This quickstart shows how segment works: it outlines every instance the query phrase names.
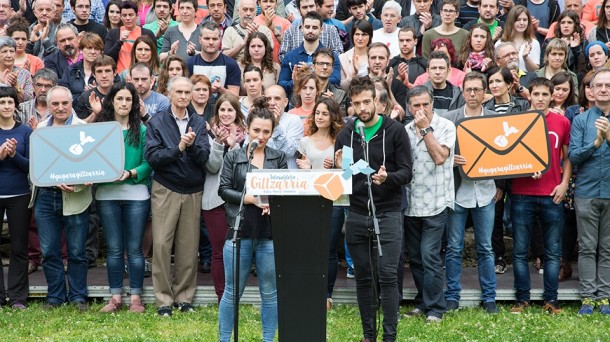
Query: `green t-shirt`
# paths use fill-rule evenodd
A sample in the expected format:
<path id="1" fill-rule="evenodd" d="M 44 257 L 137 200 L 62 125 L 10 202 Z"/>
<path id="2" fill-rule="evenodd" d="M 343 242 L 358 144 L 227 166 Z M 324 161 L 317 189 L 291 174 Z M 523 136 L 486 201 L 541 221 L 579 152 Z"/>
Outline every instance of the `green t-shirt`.
<path id="1" fill-rule="evenodd" d="M 380 114 L 378 117 L 379 118 L 376 123 L 372 126 L 368 127 L 365 126 L 364 129 L 365 137 L 367 142 L 369 142 L 373 136 L 377 133 L 382 124 L 383 118 Z M 354 124 L 354 128 L 356 132 L 357 134 L 358 132 L 357 127 L 357 123 L 361 121 L 357 119 Z"/>

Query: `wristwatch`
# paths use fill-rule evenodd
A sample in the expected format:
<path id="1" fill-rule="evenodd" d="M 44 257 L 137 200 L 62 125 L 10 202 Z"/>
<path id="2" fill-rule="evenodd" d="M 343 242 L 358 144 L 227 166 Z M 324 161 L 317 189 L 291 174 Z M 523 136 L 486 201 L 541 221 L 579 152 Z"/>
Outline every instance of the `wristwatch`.
<path id="1" fill-rule="evenodd" d="M 421 128 L 420 133 L 422 137 L 422 138 L 427 134 L 430 132 L 432 132 L 435 130 L 431 127 L 426 127 L 428 128 L 422 129 Z"/>

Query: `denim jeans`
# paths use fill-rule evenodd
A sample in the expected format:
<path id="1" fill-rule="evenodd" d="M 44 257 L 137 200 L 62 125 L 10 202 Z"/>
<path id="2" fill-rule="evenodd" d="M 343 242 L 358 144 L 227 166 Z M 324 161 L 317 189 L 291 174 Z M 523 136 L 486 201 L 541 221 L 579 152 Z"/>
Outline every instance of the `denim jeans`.
<path id="1" fill-rule="evenodd" d="M 338 271 L 338 259 L 337 246 L 342 227 L 348 210 L 346 206 L 333 206 L 330 235 L 330 243 L 328 267 L 328 275 L 327 298 L 332 298 L 335 283 Z"/>
<path id="2" fill-rule="evenodd" d="M 371 249 L 378 246 L 373 239 L 375 235 L 372 217 L 363 215 L 350 211 L 346 221 L 346 240 L 354 262 L 354 268 L 356 279 L 357 298 L 362 324 L 364 339 L 372 339 L 375 327 L 375 314 L 374 309 L 377 305 L 377 299 L 381 297 L 381 306 L 383 313 L 383 341 L 392 341 L 396 339 L 399 302 L 397 275 L 397 268 L 402 242 L 402 236 L 403 218 L 401 212 L 392 212 L 378 213 L 380 240 L 383 256 L 379 257 L 376 250 Z M 376 282 L 374 281 L 372 267 L 377 268 L 377 276 L 380 289 L 379 293 L 375 293 Z"/>
<path id="3" fill-rule="evenodd" d="M 470 212 L 473 221 L 477 254 L 479 283 L 482 291 L 481 299 L 483 303 L 491 302 L 495 302 L 496 286 L 496 277 L 494 267 L 494 255 L 491 243 L 491 238 L 494 225 L 495 204 L 493 201 L 484 207 L 464 208 L 457 204 L 454 204 L 454 210 L 450 210 L 448 219 L 447 232 L 446 271 L 445 275 L 447 289 L 445 292 L 445 300 L 459 301 L 461 289 L 460 280 L 462 268 L 462 254 L 464 243 L 465 226 L 468 215 Z"/>
<path id="4" fill-rule="evenodd" d="M 405 216 L 406 246 L 409 256 L 412 275 L 418 292 L 415 298 L 416 306 L 424 312 L 427 316 L 433 316 L 441 318 L 446 309 L 445 299 L 443 293 L 443 272 L 441 256 L 441 246 L 448 214 L 448 209 L 446 209 L 436 215 L 428 217 L 415 217 Z"/>
<path id="5" fill-rule="evenodd" d="M 60 304 L 65 302 L 67 297 L 70 302 L 83 301 L 87 299 L 87 284 L 88 262 L 85 249 L 89 226 L 88 217 L 88 210 L 76 215 L 64 216 L 62 211 L 63 203 L 61 190 L 57 192 L 39 187 L 35 202 L 35 217 L 38 228 L 39 237 L 42 254 L 42 264 L 48 287 L 47 302 L 54 304 Z M 62 229 L 65 229 L 65 235 L 68 257 L 67 276 L 69 289 L 69 293 L 66 293 L 65 275 L 63 261 L 61 255 Z"/>
<path id="6" fill-rule="evenodd" d="M 528 254 L 533 225 L 537 218 L 542 230 L 544 250 L 544 290 L 543 297 L 544 301 L 557 301 L 558 280 L 561 252 L 561 239 L 563 227 L 564 212 L 562 203 L 554 204 L 552 196 L 511 195 L 511 214 L 513 230 L 514 247 L 513 252 L 514 283 L 517 301 L 529 301 L 531 285 L 528 263 Z"/>
<path id="7" fill-rule="evenodd" d="M 241 299 L 250 272 L 253 259 L 255 263 L 261 299 L 261 317 L 263 336 L 262 341 L 267 342 L 273 342 L 277 328 L 278 322 L 277 293 L 273 240 L 242 239 L 240 253 L 239 288 L 239 295 Z M 219 307 L 219 333 L 221 342 L 229 342 L 232 334 L 234 321 L 234 281 L 233 262 L 234 248 L 231 240 L 226 240 L 223 250 L 226 282 L 224 292 Z"/>
<path id="8" fill-rule="evenodd" d="M 150 200 L 143 200 L 139 201 L 133 200 L 102 200 L 97 202 L 97 208 L 104 231 L 107 249 L 107 269 L 110 293 L 114 295 L 121 294 L 123 287 L 125 261 L 124 256 L 126 251 L 129 277 L 130 295 L 141 295 L 143 289 L 144 267 L 144 258 L 142 250 L 142 242 L 145 226 L 148 218 L 150 207 Z"/>

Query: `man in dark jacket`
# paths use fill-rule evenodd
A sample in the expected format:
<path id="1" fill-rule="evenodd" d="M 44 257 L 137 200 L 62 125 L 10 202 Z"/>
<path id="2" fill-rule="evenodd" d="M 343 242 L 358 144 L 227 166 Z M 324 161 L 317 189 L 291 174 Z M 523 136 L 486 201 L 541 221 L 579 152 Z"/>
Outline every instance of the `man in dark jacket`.
<path id="1" fill-rule="evenodd" d="M 172 316 L 172 306 L 175 302 L 181 312 L 194 312 L 192 302 L 196 288 L 197 258 L 201 205 L 205 175 L 204 167 L 208 159 L 210 148 L 205 122 L 201 116 L 188 113 L 187 108 L 191 100 L 193 84 L 187 77 L 176 77 L 169 81 L 168 88 L 171 105 L 167 112 L 155 115 L 148 123 L 145 158 L 154 171 L 151 201 L 153 232 L 153 268 L 152 277 L 156 300 L 158 315 L 163 316 Z M 174 258 L 175 269 L 173 277 L 170 272 L 171 254 L 175 243 Z"/>
<path id="2" fill-rule="evenodd" d="M 438 51 L 434 51 L 430 56 L 428 67 L 429 80 L 423 85 L 430 89 L 431 89 L 434 95 L 433 110 L 440 115 L 448 111 L 454 110 L 463 106 L 466 104 L 462 92 L 458 86 L 454 85 L 447 81 L 448 74 L 451 67 L 448 56 L 444 52 Z"/>
<path id="3" fill-rule="evenodd" d="M 55 36 L 55 42 L 56 50 L 52 53 L 44 58 L 45 67 L 55 71 L 60 79 L 63 75 L 64 71 L 71 65 L 77 62 L 79 56 L 78 41 L 77 37 L 78 33 L 77 29 L 72 24 L 60 24 L 57 28 Z"/>
<path id="4" fill-rule="evenodd" d="M 378 277 L 380 288 L 381 305 L 383 312 L 383 341 L 395 341 L 399 303 L 397 283 L 397 268 L 401 250 L 403 217 L 401 211 L 403 187 L 410 182 L 412 177 L 410 143 L 404 127 L 396 121 L 376 113 L 376 93 L 374 84 L 369 77 L 358 77 L 353 80 L 349 89 L 349 94 L 354 110 L 355 121 L 351 121 L 339 132 L 335 144 L 335 161 L 337 167 L 342 167 L 343 159 L 343 148 L 350 147 L 353 151 L 353 162 L 364 159 L 375 172 L 369 179 L 372 198 L 369 198 L 369 190 L 367 185 L 367 176 L 361 173 L 352 176 L 352 195 L 350 195 L 350 214 L 346 221 L 346 239 L 351 256 L 354 262 L 357 287 L 357 297 L 362 323 L 364 340 L 375 340 L 375 313 L 373 309 L 378 298 L 373 289 L 374 283 L 370 260 L 377 263 Z M 371 251 L 378 246 L 377 238 L 380 244 L 383 257 L 377 257 L 377 251 Z M 378 220 L 379 236 L 374 233 L 374 220 Z M 356 127 L 363 124 L 362 137 Z M 366 154 L 362 144 L 363 138 L 366 142 Z"/>
<path id="5" fill-rule="evenodd" d="M 415 14 L 404 16 L 398 25 L 398 27 L 413 27 L 416 33 L 417 44 L 417 51 L 421 56 L 422 52 L 422 40 L 424 32 L 435 27 L 440 26 L 442 22 L 438 10 L 435 12 L 430 10 L 434 5 L 435 1 L 431 0 L 415 0 L 413 3 L 415 7 Z"/>
<path id="6" fill-rule="evenodd" d="M 390 66 L 394 71 L 394 75 L 406 85 L 407 85 L 406 79 L 408 79 L 408 83 L 414 83 L 418 76 L 426 72 L 428 64 L 424 58 L 416 54 L 415 47 L 418 43 L 418 39 L 414 27 L 402 27 L 399 31 L 398 36 L 400 52 L 400 55 L 396 56 L 390 60 Z"/>
<path id="7" fill-rule="evenodd" d="M 74 25 L 79 32 L 90 32 L 98 34 L 103 41 L 106 37 L 107 31 L 106 27 L 90 19 L 91 9 L 91 0 L 70 0 L 72 11 L 75 15 L 75 19 L 71 20 L 70 23 Z"/>

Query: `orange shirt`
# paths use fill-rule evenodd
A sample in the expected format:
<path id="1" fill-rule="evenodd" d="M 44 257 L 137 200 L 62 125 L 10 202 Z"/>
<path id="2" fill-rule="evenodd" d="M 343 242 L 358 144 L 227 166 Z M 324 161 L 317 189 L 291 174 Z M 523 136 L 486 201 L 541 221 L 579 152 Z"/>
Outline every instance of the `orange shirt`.
<path id="1" fill-rule="evenodd" d="M 207 4 L 207 0 L 198 0 L 198 4 L 196 16 L 194 21 L 199 25 L 203 19 L 209 15 L 209 12 Z M 174 17 L 176 18 L 176 21 L 181 21 L 179 17 L 180 17 L 179 8 L 180 0 L 177 0 L 174 13 Z"/>
<path id="2" fill-rule="evenodd" d="M 141 27 L 135 26 L 133 30 L 129 34 L 127 38 L 120 48 L 117 64 L 117 73 L 121 73 L 122 71 L 127 69 L 130 67 L 131 59 L 131 53 L 135 40 L 142 35 Z M 121 32 L 126 28 L 120 27 Z"/>
<path id="3" fill-rule="evenodd" d="M 284 36 L 285 32 L 292 24 L 286 19 L 276 15 L 272 22 L 272 26 L 275 28 L 271 31 L 279 31 L 282 36 Z M 272 36 L 274 45 L 273 54 L 273 58 L 276 63 L 279 63 L 279 59 L 280 43 L 277 39 L 274 32 L 272 32 Z M 253 22 L 262 26 L 266 26 L 266 19 L 262 14 L 254 18 Z"/>
<path id="4" fill-rule="evenodd" d="M 32 75 L 36 73 L 39 70 L 44 68 L 45 67 L 43 61 L 39 58 L 30 54 L 26 54 L 26 59 L 29 63 L 29 70 L 28 70 Z M 22 68 L 25 63 L 21 64 L 15 63 L 15 66 L 21 68 Z M 58 76 L 61 80 L 62 75 L 58 75 Z"/>

